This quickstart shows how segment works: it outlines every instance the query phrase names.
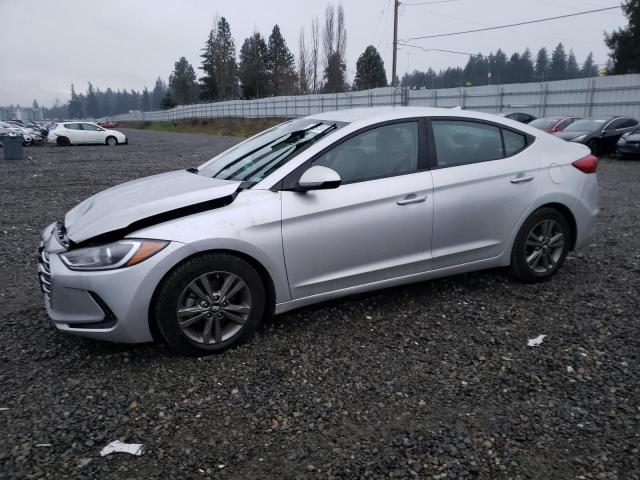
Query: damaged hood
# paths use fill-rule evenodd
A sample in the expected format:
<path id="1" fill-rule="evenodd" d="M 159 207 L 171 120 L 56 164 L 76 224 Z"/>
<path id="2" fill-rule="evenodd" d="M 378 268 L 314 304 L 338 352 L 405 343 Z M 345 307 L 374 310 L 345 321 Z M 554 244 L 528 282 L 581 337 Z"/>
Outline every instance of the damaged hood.
<path id="1" fill-rule="evenodd" d="M 190 211 L 190 207 L 196 207 L 232 195 L 238 188 L 241 182 L 215 179 L 181 170 L 143 178 L 112 187 L 97 194 L 80 203 L 66 214 L 64 223 L 67 238 L 77 243 L 118 230 L 124 230 L 147 220 L 152 221 L 155 216 L 158 223 L 171 219 L 169 214 L 173 211 L 177 217 L 196 212 Z"/>

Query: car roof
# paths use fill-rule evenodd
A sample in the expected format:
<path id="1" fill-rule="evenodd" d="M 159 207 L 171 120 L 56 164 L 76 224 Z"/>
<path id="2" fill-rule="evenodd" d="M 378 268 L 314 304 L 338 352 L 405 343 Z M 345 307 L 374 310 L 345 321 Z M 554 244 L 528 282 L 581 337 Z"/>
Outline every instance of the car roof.
<path id="1" fill-rule="evenodd" d="M 498 122 L 506 125 L 511 124 L 516 128 L 524 130 L 525 124 L 503 117 L 497 118 L 497 114 L 480 112 L 471 110 L 465 110 L 455 107 L 449 108 L 396 106 L 394 107 L 367 107 L 339 110 L 328 112 L 309 115 L 306 119 L 322 121 L 332 121 L 350 123 L 356 123 L 365 125 L 406 118 L 425 117 L 459 117 L 462 119 L 471 119 L 484 120 L 492 122 Z"/>

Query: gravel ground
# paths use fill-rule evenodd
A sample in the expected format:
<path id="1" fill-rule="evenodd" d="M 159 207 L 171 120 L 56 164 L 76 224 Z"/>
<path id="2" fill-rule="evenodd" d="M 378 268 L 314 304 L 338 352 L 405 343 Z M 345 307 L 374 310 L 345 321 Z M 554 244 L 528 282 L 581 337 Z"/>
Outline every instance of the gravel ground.
<path id="1" fill-rule="evenodd" d="M 517 284 L 499 271 L 489 271 L 397 288 L 292 312 L 266 323 L 250 343 L 219 356 L 199 359 L 181 357 L 160 344 L 133 346 L 100 343 L 58 333 L 47 321 L 37 284 L 35 251 L 40 229 L 85 197 L 115 183 L 158 172 L 196 165 L 238 140 L 231 138 L 128 130 L 132 144 L 119 147 L 34 147 L 26 150 L 33 159 L 21 166 L 0 162 L 0 362 L 0 474 L 1 478 L 195 479 L 218 478 L 333 478 L 640 479 L 640 305 L 640 163 L 605 159 L 601 164 L 602 210 L 598 233 L 591 246 L 570 256 L 560 274 L 544 285 Z M 114 439 L 144 443 L 148 450 L 141 458 L 119 453 L 101 458 L 98 450 Z M 527 347 L 527 340 L 541 334 L 548 335 L 540 347 Z"/>

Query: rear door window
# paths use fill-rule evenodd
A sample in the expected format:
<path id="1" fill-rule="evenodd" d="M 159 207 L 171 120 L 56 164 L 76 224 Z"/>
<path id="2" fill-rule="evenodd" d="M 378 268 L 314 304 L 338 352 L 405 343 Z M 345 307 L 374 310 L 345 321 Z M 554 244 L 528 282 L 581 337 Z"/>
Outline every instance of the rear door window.
<path id="1" fill-rule="evenodd" d="M 76 123 L 72 123 L 70 124 L 64 124 L 64 126 L 66 129 L 75 130 L 82 130 L 82 128 L 81 124 Z"/>
<path id="2" fill-rule="evenodd" d="M 437 167 L 445 167 L 495 160 L 505 157 L 504 153 L 500 129 L 499 127 L 487 124 L 471 121 L 445 120 L 433 120 L 431 123 L 434 137 L 437 161 Z"/>

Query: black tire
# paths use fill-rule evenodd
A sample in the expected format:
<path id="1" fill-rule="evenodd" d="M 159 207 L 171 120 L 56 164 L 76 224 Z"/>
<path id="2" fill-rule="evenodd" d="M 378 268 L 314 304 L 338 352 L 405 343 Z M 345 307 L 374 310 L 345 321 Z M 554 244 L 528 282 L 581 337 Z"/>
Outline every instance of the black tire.
<path id="1" fill-rule="evenodd" d="M 173 348 L 185 354 L 199 356 L 219 353 L 250 338 L 261 322 L 265 309 L 266 294 L 261 278 L 253 266 L 243 259 L 233 255 L 224 253 L 207 253 L 189 259 L 170 272 L 162 281 L 156 291 L 152 308 L 152 320 L 156 322 L 159 331 L 166 342 Z M 249 289 L 251 301 L 251 307 L 247 318 L 238 331 L 229 338 L 223 339 L 218 343 L 208 344 L 193 340 L 183 331 L 178 322 L 178 306 L 186 289 L 193 281 L 210 272 L 228 272 L 240 278 Z"/>
<path id="2" fill-rule="evenodd" d="M 70 144 L 70 142 L 68 138 L 64 137 L 58 137 L 56 141 L 57 145 L 60 146 L 69 146 Z"/>
<path id="3" fill-rule="evenodd" d="M 590 139 L 586 144 L 590 149 L 592 154 L 594 155 L 598 155 L 599 154 L 601 149 L 600 142 L 596 139 Z"/>
<path id="4" fill-rule="evenodd" d="M 105 144 L 111 146 L 117 146 L 119 142 L 118 142 L 117 138 L 113 136 L 110 136 L 105 139 Z"/>
<path id="5" fill-rule="evenodd" d="M 562 265 L 568 253 L 571 239 L 571 231 L 565 217 L 558 211 L 552 208 L 545 207 L 538 210 L 531 214 L 521 227 L 516 237 L 512 251 L 511 258 L 511 272 L 514 277 L 521 281 L 528 283 L 535 283 L 545 281 L 555 275 Z M 531 250 L 543 248 L 533 247 L 527 243 L 533 230 L 547 220 L 552 221 L 557 228 L 556 232 L 561 230 L 563 241 L 562 248 L 558 251 L 559 255 L 550 264 L 550 268 L 545 271 L 538 271 L 531 267 L 526 258 L 532 254 Z M 538 268 L 545 268 L 543 265 Z M 551 259 L 551 255 L 547 258 Z"/>

